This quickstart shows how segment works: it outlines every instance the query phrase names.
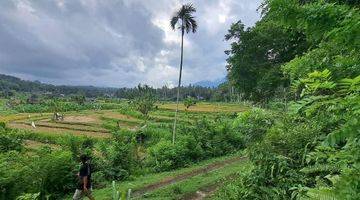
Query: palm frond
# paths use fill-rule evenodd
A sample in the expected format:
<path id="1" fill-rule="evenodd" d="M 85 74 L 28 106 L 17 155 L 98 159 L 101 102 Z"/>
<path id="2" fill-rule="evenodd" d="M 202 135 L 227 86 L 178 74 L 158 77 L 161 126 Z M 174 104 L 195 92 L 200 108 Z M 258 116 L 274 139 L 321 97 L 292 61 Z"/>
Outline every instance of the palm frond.
<path id="1" fill-rule="evenodd" d="M 192 18 L 189 18 L 190 23 L 192 26 L 192 31 L 194 34 L 197 30 L 198 25 L 197 24 L 196 19 L 195 21 L 194 17 L 190 17 Z"/>
<path id="2" fill-rule="evenodd" d="M 175 15 L 171 18 L 170 24 L 172 29 L 175 30 L 177 22 L 178 22 L 179 18 L 179 16 Z"/>
<path id="3" fill-rule="evenodd" d="M 179 29 L 180 28 L 187 33 L 189 33 L 191 30 L 194 34 L 196 31 L 198 26 L 194 16 L 192 16 L 192 13 L 196 12 L 196 10 L 193 6 L 192 4 L 186 4 L 182 6 L 181 9 L 176 12 L 171 19 L 170 24 L 172 29 L 175 30 L 177 22 L 178 23 L 180 19 L 182 23 L 182 28 L 180 25 Z"/>

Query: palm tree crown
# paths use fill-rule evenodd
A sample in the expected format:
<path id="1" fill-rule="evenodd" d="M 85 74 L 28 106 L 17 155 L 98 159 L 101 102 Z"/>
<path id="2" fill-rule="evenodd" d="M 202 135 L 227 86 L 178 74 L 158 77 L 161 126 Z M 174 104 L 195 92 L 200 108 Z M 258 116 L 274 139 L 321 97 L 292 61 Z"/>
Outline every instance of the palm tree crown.
<path id="1" fill-rule="evenodd" d="M 184 33 L 184 29 L 188 34 L 191 30 L 194 34 L 196 32 L 197 28 L 197 23 L 192 15 L 192 13 L 196 12 L 195 6 L 194 8 L 192 4 L 186 4 L 182 6 L 180 10 L 175 13 L 171 19 L 170 24 L 172 29 L 175 30 L 176 28 L 176 26 L 180 19 L 181 24 L 182 25 L 177 28 L 181 28 L 182 32 L 183 35 Z"/>

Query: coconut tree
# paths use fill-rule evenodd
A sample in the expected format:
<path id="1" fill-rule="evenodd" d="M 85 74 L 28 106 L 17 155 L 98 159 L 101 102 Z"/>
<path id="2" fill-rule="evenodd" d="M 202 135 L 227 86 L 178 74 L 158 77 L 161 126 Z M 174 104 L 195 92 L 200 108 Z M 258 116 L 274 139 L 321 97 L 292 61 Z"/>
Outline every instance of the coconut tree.
<path id="1" fill-rule="evenodd" d="M 171 27 L 173 30 L 180 29 L 181 31 L 181 56 L 179 74 L 178 84 L 177 91 L 176 106 L 175 117 L 173 127 L 173 143 L 175 143 L 176 131 L 177 116 L 179 103 L 179 99 L 181 82 L 182 75 L 183 59 L 183 40 L 185 32 L 188 33 L 191 31 L 195 33 L 197 29 L 197 23 L 193 14 L 196 10 L 193 6 L 192 4 L 185 4 L 176 12 L 174 14 L 170 22 Z"/>

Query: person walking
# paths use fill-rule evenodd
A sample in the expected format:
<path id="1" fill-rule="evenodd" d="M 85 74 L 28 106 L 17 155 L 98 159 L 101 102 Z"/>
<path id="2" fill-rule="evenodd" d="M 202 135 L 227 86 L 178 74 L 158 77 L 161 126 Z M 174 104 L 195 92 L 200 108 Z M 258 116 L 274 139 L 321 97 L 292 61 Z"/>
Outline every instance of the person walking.
<path id="1" fill-rule="evenodd" d="M 91 173 L 91 167 L 89 163 L 89 157 L 85 155 L 81 155 L 80 158 L 82 164 L 80 168 L 79 172 L 77 175 L 79 179 L 79 182 L 76 190 L 73 197 L 73 200 L 79 200 L 83 198 L 85 196 L 89 198 L 91 200 L 95 200 L 93 196 L 92 197 Z"/>

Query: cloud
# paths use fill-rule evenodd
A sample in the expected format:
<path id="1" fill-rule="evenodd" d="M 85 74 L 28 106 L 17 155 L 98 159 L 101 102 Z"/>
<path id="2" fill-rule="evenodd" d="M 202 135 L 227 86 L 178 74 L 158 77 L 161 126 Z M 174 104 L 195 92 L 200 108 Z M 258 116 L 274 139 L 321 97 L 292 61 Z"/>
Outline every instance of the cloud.
<path id="1" fill-rule="evenodd" d="M 10 0 L 0 2 L 0 73 L 15 75 L 25 79 L 36 80 L 56 84 L 110 86 L 115 87 L 134 86 L 140 83 L 146 83 L 156 87 L 164 85 L 173 85 L 177 82 L 180 51 L 180 32 L 171 30 L 169 20 L 172 14 L 186 1 L 168 0 L 57 0 L 50 1 L 46 0 Z M 197 9 L 196 18 L 199 24 L 199 28 L 196 34 L 185 35 L 184 68 L 183 80 L 185 85 L 203 80 L 214 80 L 225 76 L 225 61 L 226 57 L 223 52 L 229 45 L 222 40 L 231 23 L 240 19 L 248 26 L 253 25 L 259 18 L 256 8 L 260 4 L 260 0 L 198 0 L 193 3 Z"/>

